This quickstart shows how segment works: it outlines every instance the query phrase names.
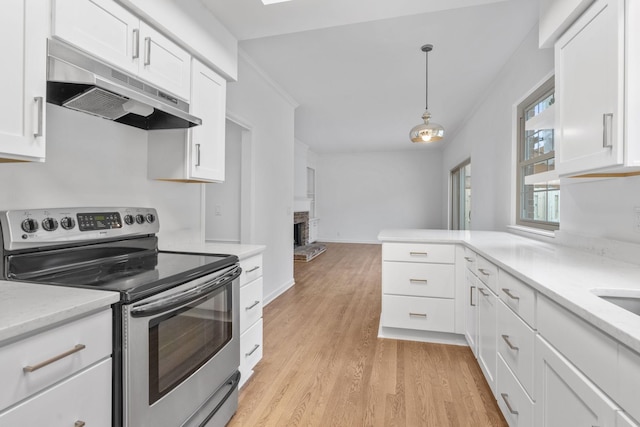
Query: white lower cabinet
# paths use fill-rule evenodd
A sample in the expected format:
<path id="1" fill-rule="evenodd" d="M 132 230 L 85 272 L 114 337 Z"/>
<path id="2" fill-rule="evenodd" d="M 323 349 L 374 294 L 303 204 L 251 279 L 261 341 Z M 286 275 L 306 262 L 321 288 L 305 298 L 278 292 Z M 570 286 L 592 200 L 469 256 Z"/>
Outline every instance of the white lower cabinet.
<path id="1" fill-rule="evenodd" d="M 111 426 L 111 384 L 112 368 L 111 359 L 109 358 L 81 373 L 74 375 L 40 394 L 23 402 L 0 415 L 0 426 L 32 426 L 63 427 L 84 426 L 107 427 Z"/>
<path id="2" fill-rule="evenodd" d="M 466 300 L 465 305 L 465 336 L 470 347 L 474 355 L 478 357 L 477 349 L 478 325 L 478 304 L 477 277 L 469 270 L 465 270 L 465 290 L 466 288 L 465 296 Z"/>
<path id="3" fill-rule="evenodd" d="M 491 289 L 484 285 L 479 285 L 478 292 L 478 361 L 488 383 L 495 396 L 496 390 L 496 362 L 497 352 L 496 331 L 497 309 L 498 298 Z"/>
<path id="4" fill-rule="evenodd" d="M 456 292 L 455 245 L 443 244 L 399 243 L 383 243 L 382 252 L 382 299 L 381 326 L 385 337 L 397 338 L 406 333 L 415 333 L 422 337 L 432 333 L 441 334 L 453 334 L 456 330 Z"/>
<path id="5" fill-rule="evenodd" d="M 99 426 L 111 426 L 112 396 L 112 310 L 108 309 L 75 320 L 0 347 L 0 376 L 2 383 L 0 390 L 0 426 L 30 426 L 67 427 L 76 425 Z"/>
<path id="6" fill-rule="evenodd" d="M 499 406 L 509 425 L 509 426 L 528 427 L 534 427 L 534 403 L 523 388 L 514 374 L 509 368 L 500 354 L 497 358 L 497 389 L 496 398 Z"/>
<path id="7" fill-rule="evenodd" d="M 255 365 L 262 359 L 263 339 L 263 322 L 262 318 L 263 296 L 262 261 L 262 253 L 239 260 L 242 271 L 240 278 L 240 368 L 241 375 L 240 388 L 252 376 Z"/>
<path id="8" fill-rule="evenodd" d="M 611 427 L 615 426 L 618 407 L 599 389 L 572 364 L 539 335 L 536 339 L 536 359 L 535 363 L 536 375 L 535 394 L 536 408 L 535 425 L 539 427 L 578 426 L 588 426 Z"/>

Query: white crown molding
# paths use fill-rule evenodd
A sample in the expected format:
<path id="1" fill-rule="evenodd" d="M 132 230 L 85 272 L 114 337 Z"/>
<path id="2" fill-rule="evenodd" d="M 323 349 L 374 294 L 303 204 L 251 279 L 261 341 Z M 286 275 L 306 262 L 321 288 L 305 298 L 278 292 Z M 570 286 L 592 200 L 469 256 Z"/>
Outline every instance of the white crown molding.
<path id="1" fill-rule="evenodd" d="M 259 66 L 255 63 L 253 59 L 242 49 L 238 47 L 238 56 L 248 63 L 279 95 L 295 109 L 300 105 L 297 101 L 276 82 Z"/>

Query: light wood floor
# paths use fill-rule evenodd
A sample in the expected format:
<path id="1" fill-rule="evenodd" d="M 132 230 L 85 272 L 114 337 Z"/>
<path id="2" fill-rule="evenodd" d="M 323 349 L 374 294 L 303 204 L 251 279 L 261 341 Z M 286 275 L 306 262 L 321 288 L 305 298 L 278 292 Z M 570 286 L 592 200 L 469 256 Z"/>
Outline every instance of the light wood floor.
<path id="1" fill-rule="evenodd" d="M 241 390 L 238 410 L 228 426 L 408 426 L 507 426 L 469 348 L 465 347 L 420 343 L 377 338 L 381 301 L 381 245 L 329 244 L 327 251 L 309 263 L 295 262 L 296 285 L 264 308 L 264 355 L 253 376 Z"/>

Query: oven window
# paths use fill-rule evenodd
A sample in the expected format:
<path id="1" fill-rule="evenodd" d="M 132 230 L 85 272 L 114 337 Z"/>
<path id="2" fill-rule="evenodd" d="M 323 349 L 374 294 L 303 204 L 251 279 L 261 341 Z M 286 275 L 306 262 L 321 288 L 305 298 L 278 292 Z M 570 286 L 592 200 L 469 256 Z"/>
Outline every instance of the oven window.
<path id="1" fill-rule="evenodd" d="M 149 326 L 149 404 L 152 404 L 176 387 L 208 361 L 232 338 L 232 295 L 230 282 L 227 286 L 223 286 L 204 298 L 170 313 L 151 320 Z"/>

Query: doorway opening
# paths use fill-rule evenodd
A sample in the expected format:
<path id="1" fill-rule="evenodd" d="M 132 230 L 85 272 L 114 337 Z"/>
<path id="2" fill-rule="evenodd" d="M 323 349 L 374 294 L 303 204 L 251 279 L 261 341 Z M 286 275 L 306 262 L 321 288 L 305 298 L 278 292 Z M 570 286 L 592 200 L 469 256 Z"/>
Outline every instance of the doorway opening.
<path id="1" fill-rule="evenodd" d="M 454 168 L 451 172 L 451 224 L 450 228 L 453 230 L 469 230 L 471 226 L 471 160 L 468 159 Z"/>

